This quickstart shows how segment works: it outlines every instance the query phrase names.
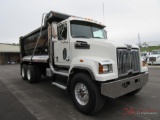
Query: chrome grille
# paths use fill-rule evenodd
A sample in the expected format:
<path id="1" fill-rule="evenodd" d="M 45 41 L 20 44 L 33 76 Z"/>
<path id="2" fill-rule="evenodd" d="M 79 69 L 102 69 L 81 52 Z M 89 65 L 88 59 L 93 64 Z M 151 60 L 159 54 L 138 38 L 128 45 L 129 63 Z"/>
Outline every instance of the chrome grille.
<path id="1" fill-rule="evenodd" d="M 118 65 L 118 73 L 119 77 L 128 75 L 130 73 L 135 74 L 133 73 L 138 73 L 140 70 L 140 65 L 139 50 L 137 49 L 130 49 L 132 50 L 124 49 L 117 49 L 117 57 L 118 61 L 117 59 Z"/>
<path id="2" fill-rule="evenodd" d="M 149 61 L 156 61 L 156 57 L 149 57 Z"/>

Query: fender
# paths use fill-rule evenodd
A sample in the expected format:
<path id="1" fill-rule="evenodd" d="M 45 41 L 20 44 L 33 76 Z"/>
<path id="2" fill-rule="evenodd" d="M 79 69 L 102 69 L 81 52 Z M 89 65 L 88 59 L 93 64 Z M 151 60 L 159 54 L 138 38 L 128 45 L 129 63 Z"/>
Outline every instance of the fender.
<path id="1" fill-rule="evenodd" d="M 104 81 L 117 78 L 118 76 L 115 62 L 113 60 L 105 58 L 98 57 L 92 56 L 82 56 L 80 57 L 76 57 L 73 59 L 72 60 L 69 72 L 69 80 L 72 79 L 73 72 L 72 70 L 76 69 L 83 70 L 87 71 L 89 73 L 93 80 L 98 81 Z M 112 64 L 113 66 L 114 73 L 113 71 L 113 73 L 105 74 L 99 74 L 99 64 Z"/>
<path id="2" fill-rule="evenodd" d="M 95 77 L 97 73 L 98 75 L 98 67 L 100 60 L 101 62 L 100 58 L 96 57 L 87 57 L 83 56 L 85 57 L 77 57 L 73 59 L 70 67 L 69 73 L 71 73 L 73 69 L 77 69 L 84 70 L 88 71 L 90 73 L 91 77 L 93 77 L 95 81 L 96 77 Z"/>
<path id="3" fill-rule="evenodd" d="M 90 71 L 92 70 L 86 67 L 76 66 L 74 67 L 73 67 L 71 71 L 77 70 L 86 71 L 91 75 L 89 76 L 93 79 L 91 80 L 95 80 L 95 77 L 92 71 Z"/>

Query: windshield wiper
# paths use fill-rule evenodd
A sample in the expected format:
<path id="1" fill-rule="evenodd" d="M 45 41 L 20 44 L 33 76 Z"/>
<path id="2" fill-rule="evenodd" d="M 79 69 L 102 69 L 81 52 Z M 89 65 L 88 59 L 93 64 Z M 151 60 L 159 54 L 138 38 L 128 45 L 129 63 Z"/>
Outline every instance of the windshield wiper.
<path id="1" fill-rule="evenodd" d="M 90 37 L 84 36 L 74 36 L 74 38 L 88 38 Z"/>

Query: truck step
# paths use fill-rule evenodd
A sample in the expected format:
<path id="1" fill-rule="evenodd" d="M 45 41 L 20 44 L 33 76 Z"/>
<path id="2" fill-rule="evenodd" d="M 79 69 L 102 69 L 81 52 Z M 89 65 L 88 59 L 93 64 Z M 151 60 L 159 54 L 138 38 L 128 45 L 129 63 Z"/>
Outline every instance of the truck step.
<path id="1" fill-rule="evenodd" d="M 58 70 L 53 73 L 56 74 L 64 76 L 69 76 L 69 72 L 66 70 Z"/>
<path id="2" fill-rule="evenodd" d="M 60 83 L 54 82 L 52 82 L 52 85 L 54 85 L 64 90 L 68 89 L 67 88 L 66 86 Z"/>
<path id="3" fill-rule="evenodd" d="M 62 72 L 68 74 L 69 71 L 67 70 L 57 70 L 57 72 Z"/>

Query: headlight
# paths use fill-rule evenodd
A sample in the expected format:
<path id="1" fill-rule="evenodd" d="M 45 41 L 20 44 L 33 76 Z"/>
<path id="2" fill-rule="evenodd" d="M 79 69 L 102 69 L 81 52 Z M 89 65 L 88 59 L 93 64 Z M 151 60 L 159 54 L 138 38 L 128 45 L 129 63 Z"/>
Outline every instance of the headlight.
<path id="1" fill-rule="evenodd" d="M 103 65 L 99 64 L 99 74 L 102 74 L 109 73 L 113 72 L 112 68 L 112 64 L 107 64 Z"/>

